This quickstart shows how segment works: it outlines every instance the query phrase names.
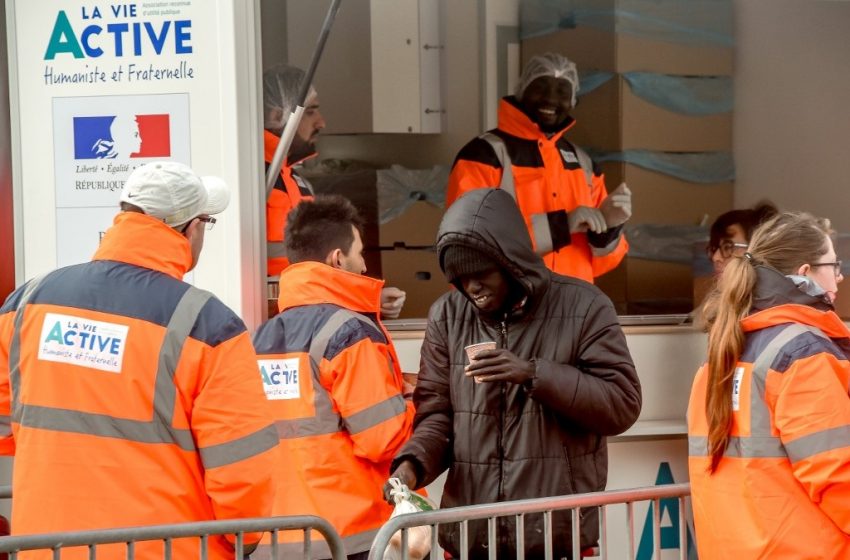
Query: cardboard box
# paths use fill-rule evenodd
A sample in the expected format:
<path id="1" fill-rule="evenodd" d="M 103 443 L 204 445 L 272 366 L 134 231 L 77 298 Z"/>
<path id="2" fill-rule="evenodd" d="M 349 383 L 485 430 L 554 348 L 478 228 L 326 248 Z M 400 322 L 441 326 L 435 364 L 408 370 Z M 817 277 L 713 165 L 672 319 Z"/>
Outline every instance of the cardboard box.
<path id="1" fill-rule="evenodd" d="M 600 70 L 622 73 L 632 71 L 642 71 L 678 75 L 703 76 L 724 76 L 733 74 L 734 49 L 730 47 L 693 45 L 661 41 L 622 33 L 615 33 L 587 27 L 577 27 L 523 40 L 521 44 L 521 56 L 523 65 L 534 55 L 549 52 L 561 53 L 577 64 L 579 71 Z"/>
<path id="2" fill-rule="evenodd" d="M 445 210 L 425 201 L 417 201 L 398 217 L 380 226 L 379 235 L 379 241 L 381 248 L 397 247 L 420 248 L 431 247 L 435 245 L 437 232 Z"/>
<path id="3" fill-rule="evenodd" d="M 381 265 L 386 285 L 396 287 L 406 292 L 406 300 L 399 318 L 426 318 L 431 305 L 438 297 L 449 290 L 450 286 L 446 280 L 439 266 L 436 253 L 431 250 L 410 250 L 403 248 L 381 250 Z"/>
<path id="4" fill-rule="evenodd" d="M 619 316 L 624 315 L 628 313 L 627 275 L 627 264 L 628 258 L 624 258 L 616 268 L 594 279 L 595 285 L 605 293 L 611 300 Z"/>
<path id="5" fill-rule="evenodd" d="M 692 116 L 674 112 L 655 105 L 637 96 L 622 76 L 615 77 L 580 99 L 572 114 L 577 123 L 567 134 L 566 138 L 582 147 L 611 151 L 634 149 L 677 152 L 732 151 L 733 113 L 702 116 Z"/>
<path id="6" fill-rule="evenodd" d="M 612 190 L 623 181 L 627 183 L 632 193 L 633 213 L 629 223 L 684 224 L 699 224 L 706 214 L 710 220 L 733 207 L 733 182 L 706 184 L 688 182 L 668 175 L 644 169 L 635 165 L 616 162 L 601 163 L 608 191 Z"/>
<path id="7" fill-rule="evenodd" d="M 612 301 L 618 314 L 626 315 L 673 314 L 690 312 L 693 307 L 693 278 L 690 265 L 634 258 L 627 256 L 616 269 L 596 279 L 596 284 Z"/>
<path id="8" fill-rule="evenodd" d="M 693 278 L 690 265 L 632 258 L 627 258 L 627 300 L 628 314 L 648 314 L 689 313 L 693 308 Z"/>

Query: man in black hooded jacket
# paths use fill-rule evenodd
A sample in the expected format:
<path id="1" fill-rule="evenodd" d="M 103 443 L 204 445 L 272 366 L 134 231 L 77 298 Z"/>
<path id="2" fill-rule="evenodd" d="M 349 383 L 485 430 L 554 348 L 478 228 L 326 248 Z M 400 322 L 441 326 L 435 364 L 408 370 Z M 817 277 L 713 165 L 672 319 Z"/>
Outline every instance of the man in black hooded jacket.
<path id="1" fill-rule="evenodd" d="M 413 488 L 427 485 L 448 467 L 441 507 L 450 507 L 605 490 L 607 479 L 607 436 L 622 433 L 636 421 L 642 404 L 638 378 L 612 303 L 599 289 L 584 281 L 552 273 L 534 252 L 523 220 L 510 194 L 498 189 L 480 189 L 467 193 L 448 209 L 440 226 L 437 242 L 440 264 L 449 281 L 458 288 L 440 298 L 430 310 L 414 401 L 416 409 L 414 434 L 392 462 L 392 473 Z M 543 515 L 526 515 L 524 543 L 526 558 L 544 557 Z M 569 511 L 553 515 L 554 558 L 571 558 L 571 526 Z M 516 557 L 515 517 L 499 518 L 497 534 L 498 558 Z M 469 523 L 469 558 L 487 558 L 487 523 L 483 521 Z M 582 509 L 580 543 L 584 550 L 598 541 L 598 510 Z M 452 557 L 460 557 L 460 533 L 458 524 L 440 525 L 440 543 Z M 497 349 L 481 351 L 470 364 L 465 346 L 493 341 Z"/>

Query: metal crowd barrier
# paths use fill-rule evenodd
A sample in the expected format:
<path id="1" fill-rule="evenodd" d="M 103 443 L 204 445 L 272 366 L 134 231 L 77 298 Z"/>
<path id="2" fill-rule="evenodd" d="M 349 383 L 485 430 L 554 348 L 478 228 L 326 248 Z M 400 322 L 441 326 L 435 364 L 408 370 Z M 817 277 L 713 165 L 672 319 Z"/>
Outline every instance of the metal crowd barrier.
<path id="1" fill-rule="evenodd" d="M 243 538 L 245 533 L 260 532 L 270 532 L 272 536 L 271 552 L 273 558 L 278 557 L 278 530 L 304 530 L 303 558 L 310 559 L 312 550 L 310 532 L 315 529 L 324 537 L 330 549 L 333 560 L 346 560 L 346 555 L 341 537 L 326 519 L 314 516 L 287 516 L 283 517 L 255 518 L 232 520 L 223 520 L 124 528 L 5 537 L 0 538 L 0 553 L 7 552 L 11 560 L 16 560 L 18 552 L 38 550 L 53 552 L 53 558 L 60 558 L 62 549 L 74 547 L 88 547 L 88 558 L 97 558 L 97 546 L 121 544 L 126 545 L 126 560 L 133 560 L 136 556 L 135 544 L 140 542 L 163 541 L 162 559 L 169 560 L 173 559 L 172 540 L 195 537 L 199 539 L 198 558 L 204 560 L 208 558 L 210 536 L 225 535 L 236 535 L 234 558 L 245 559 Z"/>
<path id="2" fill-rule="evenodd" d="M 381 527 L 374 540 L 369 555 L 369 560 L 382 560 L 391 538 L 400 529 L 402 560 L 408 560 L 408 528 L 424 526 L 431 526 L 431 552 L 438 550 L 438 524 L 460 523 L 461 560 L 468 560 L 468 521 L 488 519 L 488 554 L 490 560 L 496 560 L 497 555 L 496 536 L 496 518 L 516 515 L 517 551 L 517 560 L 524 560 L 523 540 L 524 530 L 523 518 L 524 514 L 543 513 L 545 537 L 545 560 L 553 560 L 552 511 L 570 510 L 572 514 L 572 556 L 576 559 L 580 558 L 580 537 L 578 508 L 599 506 L 600 546 L 599 553 L 602 560 L 608 559 L 607 532 L 607 506 L 625 504 L 628 539 L 629 559 L 635 559 L 635 524 L 634 503 L 652 500 L 653 504 L 652 530 L 654 551 L 653 558 L 661 559 L 660 514 L 660 499 L 679 498 L 679 560 L 687 560 L 687 525 L 685 517 L 685 498 L 691 494 L 689 482 L 632 489 L 523 500 L 444 509 L 400 515 L 392 518 Z"/>

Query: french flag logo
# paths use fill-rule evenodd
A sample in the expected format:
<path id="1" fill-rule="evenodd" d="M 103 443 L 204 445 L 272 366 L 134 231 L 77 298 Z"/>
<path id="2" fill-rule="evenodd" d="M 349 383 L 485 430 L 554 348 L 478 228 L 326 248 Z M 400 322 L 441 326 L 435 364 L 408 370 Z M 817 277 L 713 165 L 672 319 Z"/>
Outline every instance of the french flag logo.
<path id="1" fill-rule="evenodd" d="M 74 141 L 74 159 L 112 159 L 166 157 L 171 156 L 170 135 L 170 114 L 153 114 L 139 115 L 126 114 L 118 115 L 73 117 Z"/>

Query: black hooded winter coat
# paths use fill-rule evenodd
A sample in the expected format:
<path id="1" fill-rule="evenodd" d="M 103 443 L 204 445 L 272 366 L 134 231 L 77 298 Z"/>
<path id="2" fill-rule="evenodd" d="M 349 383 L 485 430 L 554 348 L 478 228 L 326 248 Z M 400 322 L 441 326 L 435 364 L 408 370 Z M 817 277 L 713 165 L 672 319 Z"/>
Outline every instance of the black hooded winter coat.
<path id="1" fill-rule="evenodd" d="M 437 236 L 441 267 L 446 246 L 464 244 L 488 255 L 521 285 L 528 298 L 519 310 L 501 317 L 482 316 L 460 287 L 437 300 L 430 310 L 414 401 L 416 410 L 414 434 L 393 462 L 393 469 L 404 459 L 412 460 L 418 472 L 419 486 L 427 485 L 448 467 L 441 508 L 598 491 L 607 487 L 607 436 L 622 433 L 636 421 L 642 405 L 638 378 L 612 303 L 598 288 L 584 281 L 551 273 L 533 250 L 525 225 L 513 199 L 501 189 L 478 189 L 463 196 L 448 209 Z M 476 383 L 464 374 L 466 345 L 490 340 L 535 364 L 536 374 L 528 383 Z M 525 521 L 526 558 L 544 557 L 543 515 L 527 515 Z M 554 558 L 571 557 L 571 529 L 569 512 L 553 515 Z M 498 557 L 511 559 L 517 554 L 514 516 L 498 520 Z M 469 523 L 470 558 L 487 557 L 487 523 L 483 521 Z M 594 508 L 581 511 L 581 548 L 598 541 L 598 511 Z M 440 544 L 455 557 L 460 557 L 458 524 L 440 526 Z"/>

